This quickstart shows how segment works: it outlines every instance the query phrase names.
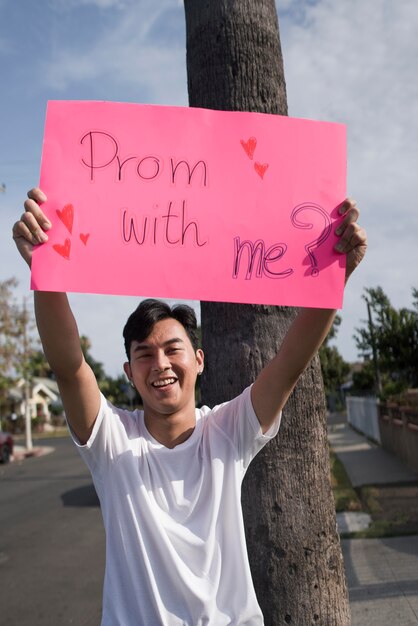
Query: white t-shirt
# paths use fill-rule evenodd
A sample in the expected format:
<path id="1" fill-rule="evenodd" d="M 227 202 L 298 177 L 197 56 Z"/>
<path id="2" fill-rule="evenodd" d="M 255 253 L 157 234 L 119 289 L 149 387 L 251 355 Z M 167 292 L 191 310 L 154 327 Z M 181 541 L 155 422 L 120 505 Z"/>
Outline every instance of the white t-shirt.
<path id="1" fill-rule="evenodd" d="M 132 412 L 115 408 L 102 396 L 100 411 L 91 436 L 86 445 L 81 446 L 73 436 L 83 458 L 90 469 L 100 501 L 106 533 L 106 566 L 104 586 L 102 626 L 262 626 L 263 618 L 255 594 L 248 561 L 241 506 L 241 484 L 248 465 L 257 452 L 279 431 L 280 415 L 270 430 L 263 435 L 251 403 L 250 386 L 238 397 L 211 410 L 207 406 L 196 410 L 196 427 L 188 440 L 172 449 L 166 448 L 152 437 L 145 426 L 143 411 Z"/>

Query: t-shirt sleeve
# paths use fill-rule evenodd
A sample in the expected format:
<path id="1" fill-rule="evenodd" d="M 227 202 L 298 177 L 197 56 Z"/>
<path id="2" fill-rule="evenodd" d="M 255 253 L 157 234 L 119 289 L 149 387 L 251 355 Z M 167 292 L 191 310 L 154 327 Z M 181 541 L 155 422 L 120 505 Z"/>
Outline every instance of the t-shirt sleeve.
<path id="1" fill-rule="evenodd" d="M 69 425 L 69 430 L 72 438 L 79 451 L 80 454 L 92 473 L 99 467 L 103 469 L 115 459 L 121 446 L 123 438 L 126 438 L 126 426 L 123 419 L 123 411 L 116 409 L 101 393 L 101 399 L 99 411 L 94 424 L 93 430 L 88 440 L 85 444 L 81 444 Z"/>
<path id="2" fill-rule="evenodd" d="M 281 411 L 276 417 L 272 425 L 268 431 L 263 434 L 261 427 L 253 407 L 251 399 L 251 386 L 249 386 L 241 394 L 231 401 L 215 407 L 212 412 L 212 418 L 215 424 L 232 442 L 239 458 L 242 462 L 244 470 L 246 470 L 251 461 L 260 450 L 272 439 L 276 436 L 279 430 L 281 418 Z"/>

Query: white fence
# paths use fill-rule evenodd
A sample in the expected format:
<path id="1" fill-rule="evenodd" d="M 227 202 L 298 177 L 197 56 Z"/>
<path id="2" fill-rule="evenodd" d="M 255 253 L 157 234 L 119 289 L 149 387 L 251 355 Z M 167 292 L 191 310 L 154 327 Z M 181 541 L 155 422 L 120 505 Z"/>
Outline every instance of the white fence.
<path id="1" fill-rule="evenodd" d="M 365 435 L 370 439 L 380 444 L 381 440 L 379 426 L 379 421 L 377 399 L 374 397 L 362 397 L 346 396 L 347 416 L 347 422 L 357 430 Z"/>

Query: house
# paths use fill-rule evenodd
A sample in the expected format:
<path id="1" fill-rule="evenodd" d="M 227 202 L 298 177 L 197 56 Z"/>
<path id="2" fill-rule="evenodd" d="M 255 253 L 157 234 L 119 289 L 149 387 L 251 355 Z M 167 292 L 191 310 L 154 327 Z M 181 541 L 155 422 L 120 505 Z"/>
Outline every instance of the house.
<path id="1" fill-rule="evenodd" d="M 51 422 L 51 407 L 54 405 L 58 406 L 61 405 L 60 397 L 57 382 L 45 377 L 34 377 L 29 385 L 29 411 L 32 419 L 41 418 L 46 422 Z M 17 418 L 25 416 L 25 382 L 23 378 L 18 381 L 14 387 L 9 390 L 8 400 L 10 415 L 14 414 Z"/>

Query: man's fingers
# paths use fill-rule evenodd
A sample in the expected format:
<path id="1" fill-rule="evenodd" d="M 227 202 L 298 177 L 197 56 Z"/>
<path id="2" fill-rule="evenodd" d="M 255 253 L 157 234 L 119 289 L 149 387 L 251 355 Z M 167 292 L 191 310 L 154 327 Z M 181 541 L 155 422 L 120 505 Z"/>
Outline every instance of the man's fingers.
<path id="1" fill-rule="evenodd" d="M 42 217 L 49 225 L 49 222 L 42 210 L 40 209 L 40 205 L 47 201 L 47 197 L 44 192 L 40 189 L 36 187 L 28 191 L 27 196 L 28 198 L 25 202 L 25 208 L 28 207 L 26 210 L 33 212 L 37 217 Z"/>
<path id="2" fill-rule="evenodd" d="M 366 231 L 355 223 L 350 223 L 346 228 L 341 238 L 335 247 L 338 251 L 343 253 L 347 253 L 357 247 L 362 245 L 366 245 L 367 241 Z"/>
<path id="3" fill-rule="evenodd" d="M 340 215 L 344 216 L 341 222 L 335 231 L 336 235 L 340 238 L 335 246 L 335 250 L 340 253 L 346 254 L 346 281 L 362 260 L 366 252 L 367 246 L 367 238 L 366 231 L 358 225 L 357 221 L 360 214 L 359 210 L 354 199 L 350 198 L 346 198 L 344 202 L 338 208 Z"/>
<path id="4" fill-rule="evenodd" d="M 47 230 L 51 228 L 51 224 L 47 217 L 46 217 L 44 213 L 37 202 L 34 198 L 28 198 L 24 203 L 24 207 L 27 214 L 33 215 L 42 229 Z"/>
<path id="5" fill-rule="evenodd" d="M 349 210 L 354 209 L 358 210 L 357 204 L 355 200 L 355 199 L 348 197 L 343 201 L 339 207 L 339 213 L 342 215 L 346 214 Z"/>
<path id="6" fill-rule="evenodd" d="M 48 237 L 41 227 L 38 220 L 34 214 L 28 211 L 22 214 L 21 221 L 27 228 L 30 233 L 34 239 L 36 243 L 43 243 L 48 240 Z"/>
<path id="7" fill-rule="evenodd" d="M 336 230 L 343 230 L 345 226 L 346 226 L 351 223 L 356 222 L 357 222 L 359 217 L 360 213 L 359 209 L 356 207 L 352 207 L 345 215 L 345 216 L 338 229 Z"/>
<path id="8" fill-rule="evenodd" d="M 35 187 L 28 191 L 27 195 L 29 199 L 33 199 L 36 203 L 41 204 L 47 200 L 47 198 L 43 191 L 37 187 Z"/>
<path id="9" fill-rule="evenodd" d="M 351 243 L 353 248 L 355 248 L 361 246 L 367 246 L 367 234 L 364 228 L 357 228 L 350 242 Z"/>
<path id="10" fill-rule="evenodd" d="M 23 238 L 33 244 L 45 243 L 48 239 L 48 237 L 44 231 L 43 231 L 34 215 L 27 211 L 21 215 L 21 219 L 13 225 L 13 239 Z"/>
<path id="11" fill-rule="evenodd" d="M 32 233 L 26 224 L 21 220 L 14 224 L 12 231 L 12 235 L 14 240 L 24 240 L 33 245 L 40 243 Z"/>
<path id="12" fill-rule="evenodd" d="M 38 188 L 32 188 L 27 195 L 27 199 L 24 204 L 25 210 L 21 217 L 13 226 L 12 231 L 12 235 L 18 250 L 25 261 L 31 267 L 32 254 L 34 246 L 45 242 L 49 239 L 44 231 L 50 229 L 52 225 L 40 207 L 41 204 L 47 200 L 45 194 Z"/>
<path id="13" fill-rule="evenodd" d="M 353 223 L 357 222 L 360 212 L 354 200 L 350 199 L 346 199 L 340 207 L 339 212 L 345 217 L 335 231 L 338 236 L 344 235 L 346 227 Z"/>

